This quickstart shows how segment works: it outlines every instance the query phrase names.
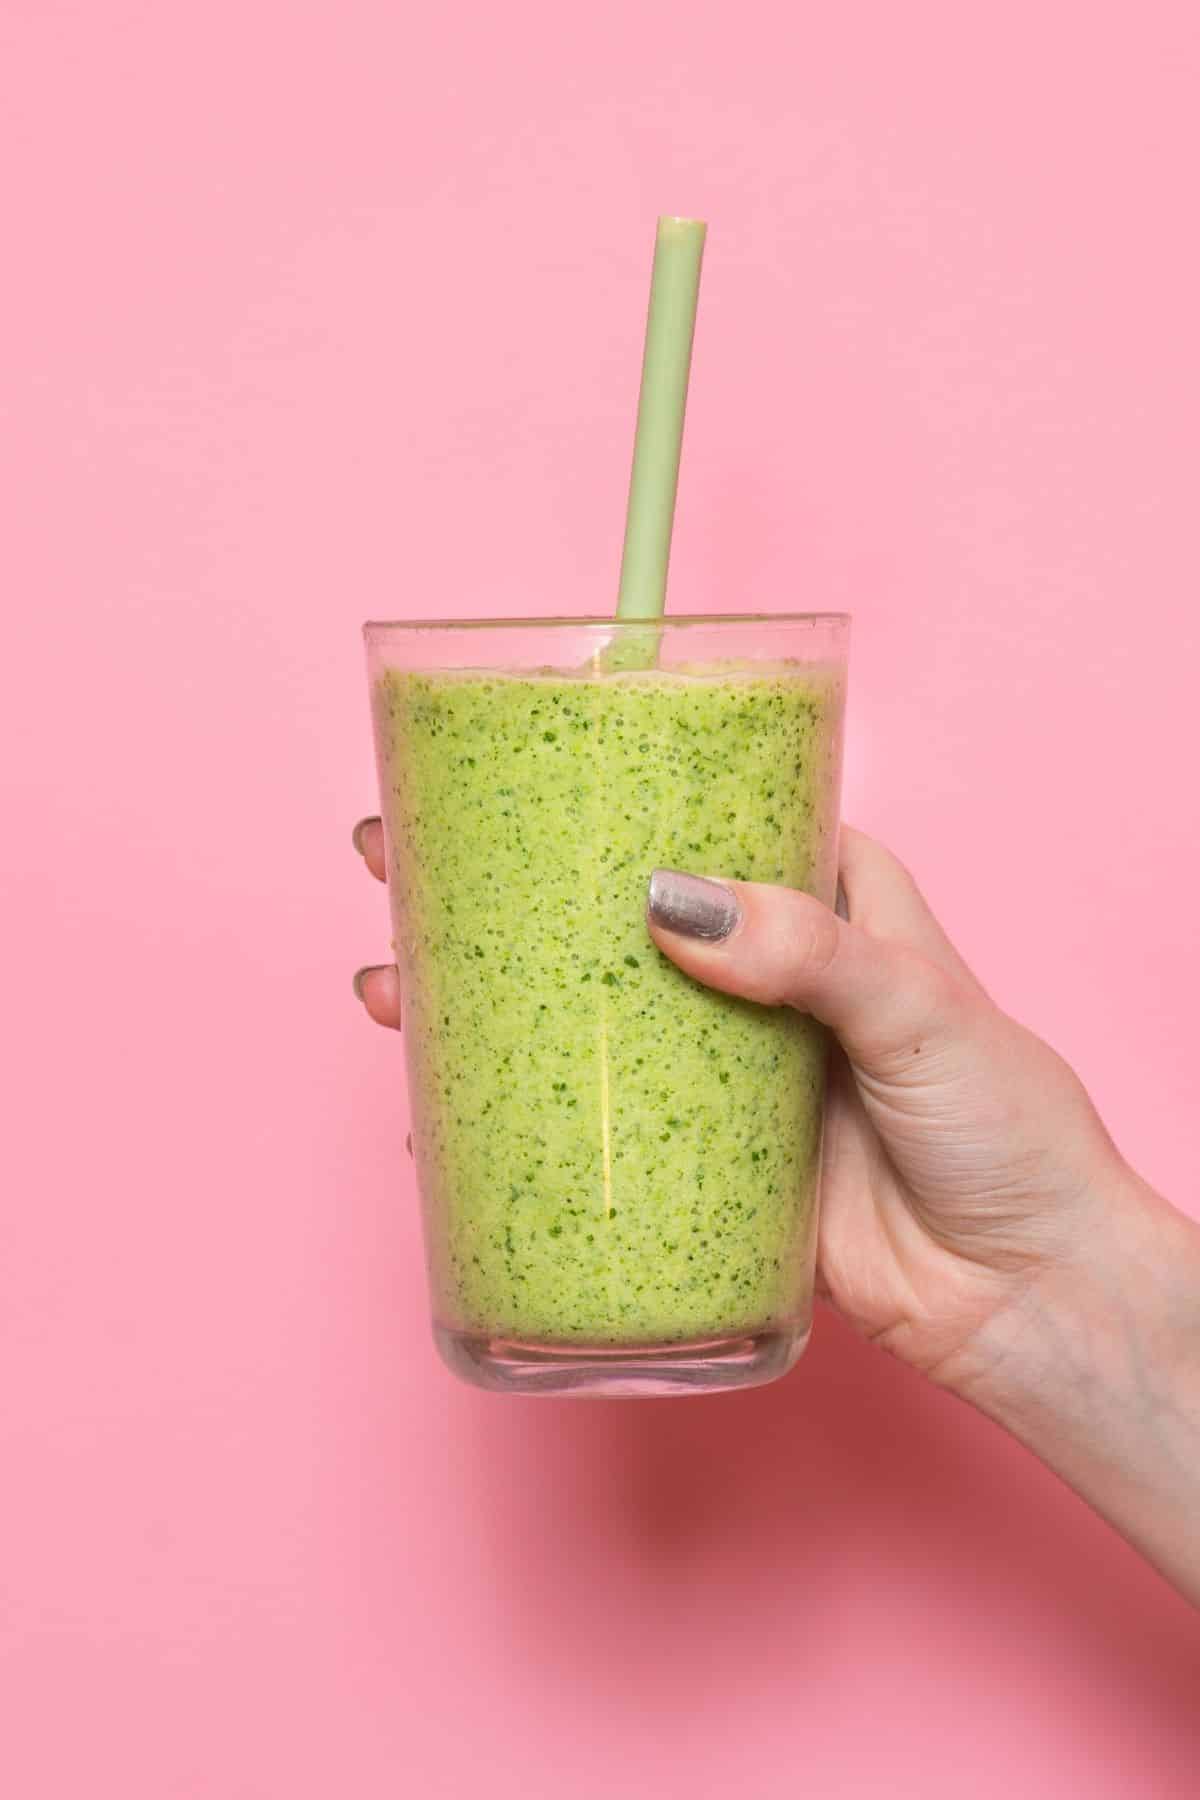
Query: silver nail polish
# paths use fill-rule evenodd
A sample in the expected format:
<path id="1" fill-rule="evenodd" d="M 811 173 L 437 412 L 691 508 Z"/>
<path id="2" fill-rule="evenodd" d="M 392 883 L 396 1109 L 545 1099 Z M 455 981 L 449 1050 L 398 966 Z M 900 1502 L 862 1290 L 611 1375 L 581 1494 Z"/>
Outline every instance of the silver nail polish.
<path id="1" fill-rule="evenodd" d="M 648 915 L 654 923 L 676 934 L 709 942 L 720 942 L 730 935 L 739 920 L 738 903 L 732 892 L 722 883 L 675 870 L 657 868 L 651 876 L 648 893 Z"/>

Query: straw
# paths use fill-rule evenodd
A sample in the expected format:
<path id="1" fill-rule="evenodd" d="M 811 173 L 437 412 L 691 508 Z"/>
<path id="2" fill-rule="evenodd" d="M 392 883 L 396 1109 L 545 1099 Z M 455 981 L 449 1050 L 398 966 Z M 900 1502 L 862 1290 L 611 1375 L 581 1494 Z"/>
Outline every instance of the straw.
<path id="1" fill-rule="evenodd" d="M 656 619 L 663 616 L 700 274 L 706 227 L 703 221 L 666 217 L 658 219 L 617 611 L 618 620 Z"/>

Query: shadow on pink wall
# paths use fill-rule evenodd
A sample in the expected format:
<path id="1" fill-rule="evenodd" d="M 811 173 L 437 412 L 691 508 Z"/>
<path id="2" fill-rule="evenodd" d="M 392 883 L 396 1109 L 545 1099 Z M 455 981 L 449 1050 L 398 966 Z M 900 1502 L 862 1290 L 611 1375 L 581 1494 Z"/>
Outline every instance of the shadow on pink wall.
<path id="1" fill-rule="evenodd" d="M 665 1704 L 759 1706 L 795 1676 L 810 1708 L 831 1657 L 852 1668 L 860 1656 L 877 1718 L 889 1679 L 877 1639 L 880 1608 L 897 1617 L 908 1654 L 895 1705 L 921 1704 L 923 1655 L 937 1645 L 928 1680 L 949 1655 L 982 1662 L 1011 1707 L 1012 1688 L 1037 1682 L 1039 1704 L 1091 1709 L 1118 1695 L 1185 1753 L 1199 1744 L 1200 1641 L 1193 1614 L 1066 1489 L 987 1422 L 856 1338 L 823 1310 L 808 1354 L 788 1380 L 750 1393 L 686 1401 L 616 1402 L 509 1401 L 455 1390 L 450 1427 L 479 1540 L 480 1574 L 490 1593 L 477 1618 L 505 1665 L 548 1689 L 567 1680 L 628 1715 Z M 385 1584 L 374 1600 L 376 1631 L 406 1630 L 402 1591 L 390 1616 Z M 1045 1694 L 1046 1657 L 1063 1670 L 1062 1692 Z M 930 1687 L 930 1707 L 947 1698 Z"/>

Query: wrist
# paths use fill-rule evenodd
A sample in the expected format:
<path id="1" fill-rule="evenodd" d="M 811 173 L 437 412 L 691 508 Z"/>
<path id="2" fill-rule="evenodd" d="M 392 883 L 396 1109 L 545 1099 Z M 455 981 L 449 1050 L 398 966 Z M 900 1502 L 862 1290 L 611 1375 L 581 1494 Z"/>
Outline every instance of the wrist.
<path id="1" fill-rule="evenodd" d="M 1114 1155 L 1112 1166 L 1100 1173 L 1079 1238 L 1067 1255 L 1057 1257 L 1019 1283 L 1012 1298 L 989 1317 L 945 1373 L 946 1385 L 1025 1440 L 1044 1422 L 1058 1431 L 1086 1428 L 1096 1413 L 1109 1414 L 1120 1399 L 1148 1399 L 1144 1386 L 1183 1367 L 1200 1369 L 1200 1228 L 1161 1197 Z"/>
<path id="2" fill-rule="evenodd" d="M 1105 1179 L 1091 1228 L 1070 1256 L 1043 1268 L 986 1322 L 943 1375 L 947 1386 L 1001 1424 L 1058 1473 L 1194 1599 L 1200 1602 L 1200 1546 L 1195 1535 L 1196 1496 L 1200 1491 L 1200 1227 L 1165 1201 L 1122 1164 Z"/>

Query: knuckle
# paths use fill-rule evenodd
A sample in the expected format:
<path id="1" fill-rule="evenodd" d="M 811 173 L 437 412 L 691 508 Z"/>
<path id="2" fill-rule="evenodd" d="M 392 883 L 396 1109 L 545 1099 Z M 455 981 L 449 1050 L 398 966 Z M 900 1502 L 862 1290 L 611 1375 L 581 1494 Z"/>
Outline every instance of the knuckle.
<path id="1" fill-rule="evenodd" d="M 806 896 L 798 896 L 799 904 L 793 921 L 792 948 L 795 962 L 806 976 L 823 975 L 829 970 L 837 957 L 841 941 L 842 925 L 833 912 Z"/>
<path id="2" fill-rule="evenodd" d="M 960 1016 L 961 998 L 959 984 L 942 968 L 916 953 L 909 953 L 897 973 L 906 995 L 907 1003 L 903 1009 L 904 1025 L 902 1048 L 912 1053 L 944 1039 L 948 1031 L 953 1032 Z"/>
<path id="3" fill-rule="evenodd" d="M 815 905 L 811 910 L 807 930 L 806 966 L 812 973 L 825 974 L 833 964 L 840 948 L 842 927 L 834 912 Z"/>

